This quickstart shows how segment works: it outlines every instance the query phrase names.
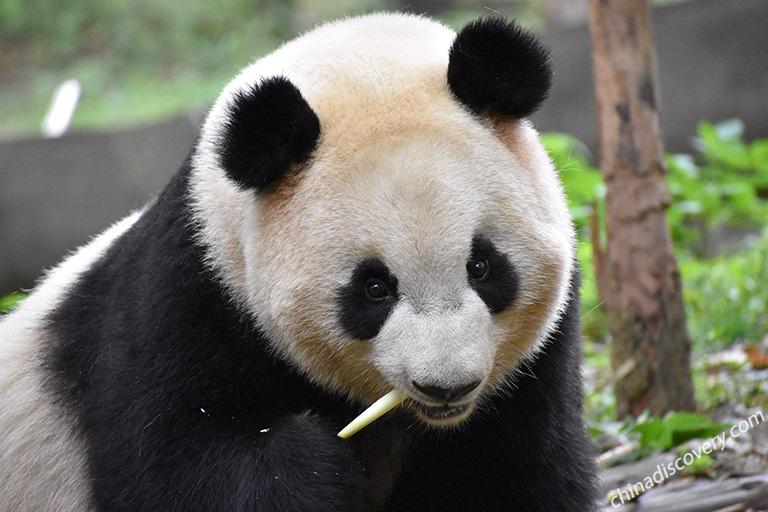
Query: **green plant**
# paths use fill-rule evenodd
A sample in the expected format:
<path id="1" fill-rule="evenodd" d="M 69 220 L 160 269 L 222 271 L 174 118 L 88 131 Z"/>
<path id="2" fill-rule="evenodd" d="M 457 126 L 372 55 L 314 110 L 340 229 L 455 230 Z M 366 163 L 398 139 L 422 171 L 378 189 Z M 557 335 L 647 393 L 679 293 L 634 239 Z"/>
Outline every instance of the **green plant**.
<path id="1" fill-rule="evenodd" d="M 768 225 L 768 138 L 745 143 L 742 137 L 744 127 L 738 120 L 719 124 L 701 123 L 698 128 L 697 155 L 669 155 L 667 179 L 672 196 L 668 217 L 682 275 L 689 329 L 699 351 L 716 349 L 737 339 L 757 341 L 768 332 L 768 231 L 748 248 L 730 254 L 722 254 L 713 258 L 703 258 L 701 240 L 709 231 L 722 225 L 755 228 Z M 600 340 L 607 332 L 602 314 L 593 312 L 599 304 L 593 273 L 589 226 L 589 216 L 594 206 L 602 208 L 604 188 L 600 172 L 590 164 L 588 151 L 573 136 L 558 134 L 543 134 L 542 139 L 560 173 L 580 238 L 578 253 L 583 273 L 582 312 L 585 336 Z"/>
<path id="2" fill-rule="evenodd" d="M 670 412 L 662 418 L 654 417 L 643 417 L 631 428 L 630 432 L 639 434 L 640 448 L 649 448 L 655 451 L 665 451 L 683 444 L 693 439 L 701 439 L 710 438 L 719 434 L 729 428 L 731 424 L 715 422 L 704 416 L 689 412 Z"/>
<path id="3" fill-rule="evenodd" d="M 589 241 L 589 217 L 595 205 L 599 208 L 603 205 L 604 187 L 600 171 L 589 164 L 589 150 L 572 135 L 553 133 L 545 133 L 541 135 L 542 141 L 559 173 L 579 236 L 577 252 L 581 273 L 581 309 L 582 331 L 586 338 L 596 340 L 605 338 L 607 331 L 605 318 L 600 308 L 592 257 L 592 247 Z"/>
<path id="4" fill-rule="evenodd" d="M 695 341 L 695 348 L 702 350 L 718 349 L 738 339 L 758 342 L 768 331 L 768 230 L 747 250 L 731 254 L 721 255 L 711 259 L 699 259 L 683 254 L 679 261 L 684 286 L 683 290 L 690 333 Z"/>
<path id="5" fill-rule="evenodd" d="M 587 242 L 580 242 L 577 247 L 577 254 L 580 266 L 581 278 L 581 304 L 580 313 L 582 333 L 586 339 L 595 340 L 603 340 L 607 336 L 608 330 L 605 316 L 601 307 L 601 302 L 598 293 L 593 260 L 593 249 L 591 244 Z"/>
<path id="6" fill-rule="evenodd" d="M 588 238 L 589 217 L 595 204 L 600 205 L 603 201 L 605 189 L 600 171 L 591 165 L 589 150 L 577 139 L 571 135 L 556 133 L 542 133 L 541 139 L 559 173 L 561 181 L 566 192 L 569 208 L 582 238 Z"/>
<path id="7" fill-rule="evenodd" d="M 680 249 L 701 253 L 697 244 L 706 232 L 722 225 L 746 227 L 763 227 L 768 217 L 768 144 L 768 139 L 761 139 L 748 143 L 742 140 L 744 125 L 736 119 L 717 125 L 702 121 L 698 128 L 698 138 L 695 145 L 699 151 L 698 159 L 688 155 L 668 155 L 667 162 L 669 171 L 667 179 L 673 200 L 668 211 L 672 234 Z"/>
<path id="8" fill-rule="evenodd" d="M 17 292 L 1 297 L 0 298 L 0 315 L 7 313 L 14 309 L 27 297 L 28 293 L 24 292 Z"/>
<path id="9" fill-rule="evenodd" d="M 700 453 L 698 457 L 694 457 L 691 463 L 683 467 L 682 473 L 685 475 L 697 477 L 698 476 L 711 476 L 711 473 L 716 461 L 711 455 L 704 453 Z"/>
<path id="10" fill-rule="evenodd" d="M 585 417 L 590 425 L 604 425 L 614 420 L 616 416 L 615 402 L 613 394 L 613 387 L 610 381 L 610 345 L 600 341 L 594 341 L 596 338 L 585 335 L 583 343 L 583 352 L 586 366 L 593 372 L 593 381 L 590 390 L 586 397 L 585 408 Z"/>

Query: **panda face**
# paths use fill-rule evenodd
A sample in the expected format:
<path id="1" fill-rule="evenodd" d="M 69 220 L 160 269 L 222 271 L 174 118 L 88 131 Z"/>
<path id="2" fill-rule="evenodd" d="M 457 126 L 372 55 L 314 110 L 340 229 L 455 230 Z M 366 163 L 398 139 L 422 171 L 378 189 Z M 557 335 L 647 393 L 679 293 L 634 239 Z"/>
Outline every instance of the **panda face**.
<path id="1" fill-rule="evenodd" d="M 530 168 L 494 134 L 472 120 L 465 120 L 466 132 L 460 135 L 435 128 L 434 134 L 410 135 L 406 144 L 399 136 L 379 148 L 364 150 L 344 180 L 348 184 L 343 217 L 350 219 L 338 235 L 346 265 L 341 266 L 335 300 L 336 316 L 344 334 L 363 346 L 370 373 L 383 376 L 387 386 L 402 389 L 413 399 L 413 409 L 423 420 L 438 425 L 455 423 L 469 415 L 477 399 L 499 388 L 525 357 L 537 351 L 546 330 L 551 326 L 567 280 L 571 255 L 567 215 L 555 217 L 538 189 L 555 175 L 545 160 L 540 160 L 541 168 Z M 533 136 L 525 122 L 514 129 L 526 135 Z"/>
<path id="2" fill-rule="evenodd" d="M 370 402 L 396 387 L 412 398 L 412 409 L 424 420 L 435 425 L 451 424 L 466 418 L 479 398 L 499 389 L 525 358 L 536 353 L 562 307 L 570 273 L 572 238 L 565 204 L 550 197 L 558 197 L 556 175 L 540 146 L 526 146 L 537 138 L 528 124 L 520 121 L 503 133 L 492 130 L 456 107 L 454 124 L 436 123 L 430 132 L 385 135 L 351 155 L 320 144 L 313 165 L 257 196 L 243 192 L 241 237 L 235 240 L 237 272 L 229 275 L 231 283 L 273 343 L 274 350 L 321 386 Z M 520 144 L 517 152 L 509 149 L 511 143 Z"/>
<path id="3" fill-rule="evenodd" d="M 435 293 L 442 280 L 439 275 L 429 275 L 428 269 L 422 269 L 421 274 L 413 276 L 404 268 L 404 273 L 418 284 L 421 289 L 407 291 L 403 300 L 397 286 L 398 281 L 381 260 L 366 260 L 356 268 L 349 283 L 342 291 L 340 298 L 340 317 L 343 325 L 351 335 L 363 340 L 372 339 L 372 359 L 377 367 L 399 383 L 399 388 L 408 390 L 409 395 L 416 398 L 414 410 L 428 422 L 436 424 L 449 423 L 462 419 L 471 411 L 474 398 L 481 392 L 492 371 L 497 343 L 502 341 L 500 329 L 493 324 L 493 316 L 509 309 L 517 296 L 518 282 L 517 273 L 506 255 L 500 252 L 489 239 L 477 234 L 473 239 L 463 275 L 458 253 L 449 279 L 445 279 L 445 292 L 441 296 Z"/>
<path id="4" fill-rule="evenodd" d="M 482 399 L 504 387 L 527 357 L 535 357 L 563 309 L 573 262 L 573 233 L 562 191 L 551 163 L 528 122 L 494 110 L 497 101 L 448 82 L 448 47 L 456 36 L 444 27 L 421 18 L 397 16 L 382 20 L 398 28 L 394 44 L 385 31 L 365 28 L 370 19 L 344 21 L 358 55 L 308 58 L 312 63 L 330 59 L 325 76 L 321 66 L 290 65 L 293 54 L 331 47 L 343 38 L 315 45 L 322 34 L 311 33 L 241 75 L 218 102 L 204 128 L 191 179 L 193 205 L 210 263 L 238 303 L 251 315 L 271 341 L 273 350 L 320 386 L 369 403 L 396 387 L 406 393 L 413 413 L 431 425 L 454 425 L 467 417 Z M 242 166 L 242 147 L 274 145 L 256 141 L 262 129 L 238 118 L 277 119 L 286 118 L 280 139 L 292 141 L 274 155 Z M 404 48 L 403 60 L 392 60 L 387 52 L 409 37 L 424 44 L 423 55 Z M 260 102 L 266 89 L 271 97 L 300 103 L 300 108 L 272 108 L 273 101 Z M 274 71 L 272 63 L 280 61 L 286 80 L 258 78 Z M 244 105 L 260 116 L 242 115 Z M 463 72 L 454 66 L 453 77 Z"/>

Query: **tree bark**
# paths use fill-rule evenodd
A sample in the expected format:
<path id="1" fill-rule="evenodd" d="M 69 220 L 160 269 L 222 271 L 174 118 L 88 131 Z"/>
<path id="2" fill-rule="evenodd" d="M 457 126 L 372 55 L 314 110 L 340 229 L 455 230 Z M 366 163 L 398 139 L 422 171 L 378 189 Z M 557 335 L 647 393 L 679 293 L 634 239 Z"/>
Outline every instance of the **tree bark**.
<path id="1" fill-rule="evenodd" d="M 663 175 L 666 171 L 659 125 L 655 57 L 650 25 L 649 0 L 590 0 L 590 19 L 599 127 L 600 165 L 606 184 L 606 220 L 607 244 L 603 250 L 593 228 L 594 257 L 599 291 L 612 337 L 612 369 L 618 376 L 614 389 L 618 416 L 637 415 L 647 408 L 655 416 L 671 410 L 692 410 L 695 406 L 690 369 L 690 339 L 686 329 L 679 271 L 672 247 L 666 212 L 670 197 Z"/>

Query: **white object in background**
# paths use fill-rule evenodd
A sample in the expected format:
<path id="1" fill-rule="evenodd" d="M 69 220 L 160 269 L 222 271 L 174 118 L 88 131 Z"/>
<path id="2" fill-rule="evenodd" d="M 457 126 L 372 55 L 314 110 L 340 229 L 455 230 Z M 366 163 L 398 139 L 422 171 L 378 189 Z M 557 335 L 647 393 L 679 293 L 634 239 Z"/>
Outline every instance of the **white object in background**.
<path id="1" fill-rule="evenodd" d="M 80 97 L 81 91 L 81 85 L 79 81 L 74 79 L 70 79 L 59 85 L 54 92 L 50 107 L 43 121 L 42 128 L 42 132 L 45 137 L 52 138 L 57 138 L 64 134 L 68 129 Z"/>

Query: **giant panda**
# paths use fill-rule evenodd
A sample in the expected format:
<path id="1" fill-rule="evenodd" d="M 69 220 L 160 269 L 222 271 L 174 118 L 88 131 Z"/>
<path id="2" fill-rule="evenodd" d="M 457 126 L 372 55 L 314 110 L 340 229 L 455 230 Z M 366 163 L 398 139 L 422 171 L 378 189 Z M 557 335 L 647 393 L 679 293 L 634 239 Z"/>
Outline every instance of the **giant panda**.
<path id="1" fill-rule="evenodd" d="M 210 111 L 189 158 L 153 203 L 107 230 L 50 272 L 36 290 L 0 324 L 0 509 L 5 512 L 34 511 L 585 511 L 593 509 L 595 465 L 582 419 L 577 271 L 573 229 L 557 175 L 528 118 L 546 97 L 552 74 L 548 54 L 531 34 L 497 16 L 476 20 L 457 33 L 421 16 L 378 13 L 321 25 L 246 68 L 227 86 Z M 405 394 L 401 405 L 348 440 L 336 432 L 376 399 L 394 389 Z"/>

